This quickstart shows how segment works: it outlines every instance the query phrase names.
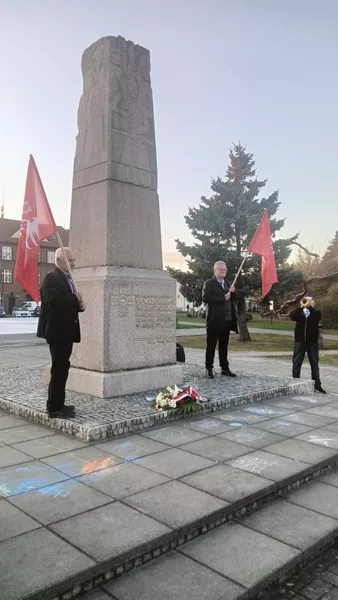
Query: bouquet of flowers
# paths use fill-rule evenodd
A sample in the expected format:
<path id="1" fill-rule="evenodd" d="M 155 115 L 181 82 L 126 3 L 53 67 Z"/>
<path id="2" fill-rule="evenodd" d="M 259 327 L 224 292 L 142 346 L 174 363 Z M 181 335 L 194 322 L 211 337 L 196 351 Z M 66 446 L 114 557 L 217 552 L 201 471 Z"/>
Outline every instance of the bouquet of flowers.
<path id="1" fill-rule="evenodd" d="M 190 386 L 180 389 L 175 384 L 174 388 L 167 387 L 165 391 L 159 393 L 155 400 L 154 405 L 155 409 L 160 410 L 167 410 L 179 408 L 180 412 L 187 413 L 197 412 L 199 409 L 199 404 L 207 401 L 195 390 Z"/>

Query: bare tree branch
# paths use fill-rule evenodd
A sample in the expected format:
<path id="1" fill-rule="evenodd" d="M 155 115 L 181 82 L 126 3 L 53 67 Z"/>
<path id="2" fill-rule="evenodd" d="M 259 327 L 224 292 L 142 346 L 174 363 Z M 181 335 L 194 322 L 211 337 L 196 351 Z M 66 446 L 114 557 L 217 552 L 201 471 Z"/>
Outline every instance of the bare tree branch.
<path id="1" fill-rule="evenodd" d="M 338 276 L 338 271 L 334 272 L 328 272 L 321 276 L 314 276 L 308 279 L 303 282 L 303 290 L 292 299 L 285 301 L 280 307 L 277 311 L 280 315 L 282 312 L 288 316 L 289 316 L 290 312 L 288 314 L 283 312 L 291 305 L 291 306 L 300 301 L 303 296 L 307 293 L 308 284 L 312 283 L 315 281 L 325 280 L 334 278 Z"/>
<path id="2" fill-rule="evenodd" d="M 298 242 L 296 241 L 294 241 L 290 243 L 297 246 L 302 250 L 308 255 L 316 258 L 316 260 L 319 260 L 321 256 L 315 253 L 310 252 L 308 249 L 303 246 Z"/>

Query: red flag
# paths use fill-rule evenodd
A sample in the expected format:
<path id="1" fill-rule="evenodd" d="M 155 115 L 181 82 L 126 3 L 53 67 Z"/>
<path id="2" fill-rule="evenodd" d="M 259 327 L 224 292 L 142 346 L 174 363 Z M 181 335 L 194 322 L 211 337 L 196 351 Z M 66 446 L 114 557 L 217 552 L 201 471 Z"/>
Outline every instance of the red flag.
<path id="1" fill-rule="evenodd" d="M 262 297 L 265 297 L 271 289 L 274 283 L 278 282 L 275 260 L 270 227 L 267 208 L 265 210 L 257 229 L 248 249 L 248 252 L 254 253 L 262 256 L 261 274 L 262 282 Z"/>
<path id="2" fill-rule="evenodd" d="M 33 156 L 30 154 L 26 183 L 25 194 L 15 270 L 15 278 L 21 285 L 24 290 L 37 302 L 39 301 L 38 282 L 38 256 L 40 252 L 40 242 L 56 232 L 56 226 Z"/>

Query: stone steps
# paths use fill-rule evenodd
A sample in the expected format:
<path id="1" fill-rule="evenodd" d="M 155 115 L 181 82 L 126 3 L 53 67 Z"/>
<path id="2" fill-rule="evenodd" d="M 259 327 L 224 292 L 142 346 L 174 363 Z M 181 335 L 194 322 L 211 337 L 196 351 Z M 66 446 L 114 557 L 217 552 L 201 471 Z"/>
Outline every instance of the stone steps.
<path id="1" fill-rule="evenodd" d="M 178 566 L 181 560 L 185 570 L 194 569 L 202 564 L 207 576 L 212 568 L 218 586 L 225 586 L 221 596 L 196 595 L 196 600 L 202 599 L 211 600 L 218 598 L 236 600 L 250 597 L 293 570 L 320 551 L 337 533 L 338 522 L 320 517 L 314 512 L 307 514 L 307 526 L 311 525 L 310 516 L 314 519 L 318 534 L 300 549 L 283 539 L 283 532 L 289 520 L 292 524 L 291 532 L 285 532 L 285 537 L 294 535 L 292 528 L 297 532 L 297 520 L 302 518 L 301 509 L 297 518 L 297 495 L 320 484 L 312 482 L 325 476 L 337 480 L 338 450 L 330 450 L 325 458 L 321 457 L 317 460 L 309 456 L 313 464 L 307 464 L 297 461 L 279 463 L 280 456 L 274 455 L 276 461 L 274 473 L 270 472 L 270 481 L 259 475 L 252 475 L 250 471 L 270 466 L 265 463 L 273 455 L 263 451 L 252 452 L 243 457 L 212 467 L 215 471 L 206 479 L 206 469 L 155 488 L 159 497 L 163 487 L 163 502 L 173 494 L 181 498 L 182 503 L 189 500 L 184 495 L 187 485 L 210 493 L 209 507 L 203 509 L 199 516 L 191 505 L 192 518 L 174 526 L 165 523 L 165 519 L 153 515 L 149 522 L 144 521 L 145 535 L 138 531 L 129 538 L 128 521 L 134 519 L 134 512 L 129 514 L 130 508 L 135 509 L 146 519 L 147 491 L 121 500 L 94 510 L 98 524 L 107 518 L 108 511 L 114 511 L 110 554 L 105 551 L 100 557 L 100 539 L 95 545 L 98 552 L 95 558 L 91 548 L 81 544 L 64 530 L 62 522 L 50 527 L 51 531 L 65 538 L 95 560 L 91 566 L 61 581 L 56 581 L 50 587 L 20 598 L 20 600 L 66 600 L 107 582 L 109 592 L 119 600 L 145 600 L 153 596 L 129 596 L 130 588 L 140 589 L 137 583 L 139 577 L 142 585 L 144 577 L 156 587 L 155 580 L 163 567 L 165 573 L 163 586 L 171 586 L 172 568 L 180 570 Z M 235 568 L 241 553 L 251 550 L 242 565 L 243 571 L 247 572 L 249 556 L 254 555 L 248 574 L 241 580 Z M 227 480 L 231 488 L 226 502 L 214 493 L 218 482 L 224 486 Z M 74 528 L 91 528 L 90 513 L 85 513 L 79 520 L 75 517 Z M 228 570 L 216 561 L 214 546 L 219 549 L 220 557 L 224 551 L 230 561 Z M 126 573 L 153 560 L 160 559 L 157 567 L 157 561 L 124 577 Z M 249 470 L 243 483 L 236 475 L 241 473 L 243 468 Z M 153 533 L 149 530 L 154 517 L 159 526 Z M 260 559 L 261 547 L 262 543 L 264 559 L 264 570 Z M 182 600 L 193 600 L 194 596 L 181 596 Z M 325 448 L 316 445 L 314 449 L 320 452 Z M 101 533 L 93 527 L 92 535 Z M 277 557 L 268 561 L 275 551 Z M 317 521 L 323 522 L 322 529 Z M 107 522 L 108 530 L 112 523 Z M 122 539 L 126 534 L 127 542 Z"/>
<path id="2" fill-rule="evenodd" d="M 338 535 L 338 472 L 334 471 L 303 487 L 265 505 L 251 514 L 220 526 L 206 535 L 193 540 L 151 563 L 102 585 L 100 590 L 116 600 L 147 600 L 151 598 L 160 598 L 164 600 L 173 600 L 176 596 L 184 600 L 258 600 L 264 590 L 264 598 L 269 598 L 269 591 L 273 584 L 285 583 L 319 556 L 334 543 Z M 310 589 L 306 598 L 315 598 L 314 591 Z M 87 600 L 96 600 L 94 593 L 88 595 Z M 98 600 L 108 600 L 108 596 L 101 595 Z M 174 592 L 162 592 L 174 588 Z"/>

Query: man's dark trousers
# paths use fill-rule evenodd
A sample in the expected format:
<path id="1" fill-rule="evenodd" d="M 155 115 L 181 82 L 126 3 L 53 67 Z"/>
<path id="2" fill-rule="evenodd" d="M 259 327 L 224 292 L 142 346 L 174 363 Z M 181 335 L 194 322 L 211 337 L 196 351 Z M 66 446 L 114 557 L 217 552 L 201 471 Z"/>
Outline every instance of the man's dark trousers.
<path id="1" fill-rule="evenodd" d="M 70 365 L 70 358 L 73 346 L 73 342 L 60 342 L 58 343 L 51 343 L 49 344 L 52 361 L 51 373 L 51 377 L 48 390 L 47 408 L 48 412 L 57 412 L 65 405 L 65 391 Z"/>
<path id="2" fill-rule="evenodd" d="M 306 353 L 310 362 L 312 379 L 320 385 L 319 364 L 319 351 L 318 344 L 309 343 L 301 342 L 295 342 L 294 346 L 293 363 L 293 378 L 300 378 L 301 369 L 305 355 Z"/>
<path id="3" fill-rule="evenodd" d="M 223 328 L 216 328 L 211 325 L 207 327 L 207 338 L 206 361 L 206 369 L 212 369 L 214 365 L 214 359 L 216 346 L 218 341 L 219 361 L 222 371 L 229 371 L 228 352 L 228 347 L 230 332 L 229 322 L 224 322 Z"/>

